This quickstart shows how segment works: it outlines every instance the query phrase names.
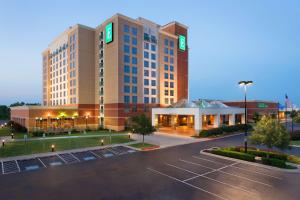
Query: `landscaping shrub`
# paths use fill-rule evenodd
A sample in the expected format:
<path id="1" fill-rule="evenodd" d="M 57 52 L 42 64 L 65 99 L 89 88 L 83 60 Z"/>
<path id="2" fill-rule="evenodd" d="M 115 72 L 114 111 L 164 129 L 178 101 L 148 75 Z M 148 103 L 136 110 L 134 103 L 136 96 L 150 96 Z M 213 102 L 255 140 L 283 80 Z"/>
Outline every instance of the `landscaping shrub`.
<path id="1" fill-rule="evenodd" d="M 223 134 L 223 132 L 221 128 L 212 128 L 214 129 L 205 130 L 201 130 L 199 134 L 200 137 L 207 137 L 219 135 Z"/>
<path id="2" fill-rule="evenodd" d="M 287 166 L 285 162 L 285 161 L 274 158 L 268 158 L 262 157 L 262 163 L 268 165 L 277 167 L 282 168 L 286 168 Z"/>
<path id="3" fill-rule="evenodd" d="M 42 137 L 44 133 L 44 131 L 34 131 L 33 133 L 32 131 L 32 136 L 35 137 Z"/>
<path id="4" fill-rule="evenodd" d="M 269 154 L 269 158 L 279 159 L 280 160 L 287 161 L 287 155 L 282 153 L 269 151 L 263 150 L 256 150 L 256 148 L 250 147 L 248 147 L 247 152 L 249 154 L 260 157 L 265 157 L 266 159 Z M 236 147 L 235 150 L 239 152 L 244 152 L 244 147 Z"/>
<path id="5" fill-rule="evenodd" d="M 13 121 L 9 121 L 7 124 L 8 127 L 12 127 L 14 132 L 19 132 L 26 133 L 27 131 L 26 127 L 23 126 Z"/>
<path id="6" fill-rule="evenodd" d="M 255 160 L 255 156 L 253 155 L 248 154 L 240 152 L 231 151 L 227 150 L 223 150 L 219 149 L 217 150 L 212 150 L 212 153 L 219 155 L 220 155 L 224 156 L 238 159 L 243 160 L 254 162 Z"/>
<path id="7" fill-rule="evenodd" d="M 240 127 L 236 125 L 231 125 L 233 126 L 222 126 L 221 129 L 225 132 L 230 133 L 231 132 L 235 132 L 240 130 Z"/>
<path id="8" fill-rule="evenodd" d="M 300 130 L 294 130 L 294 132 L 289 134 L 291 134 L 291 140 L 300 140 Z"/>

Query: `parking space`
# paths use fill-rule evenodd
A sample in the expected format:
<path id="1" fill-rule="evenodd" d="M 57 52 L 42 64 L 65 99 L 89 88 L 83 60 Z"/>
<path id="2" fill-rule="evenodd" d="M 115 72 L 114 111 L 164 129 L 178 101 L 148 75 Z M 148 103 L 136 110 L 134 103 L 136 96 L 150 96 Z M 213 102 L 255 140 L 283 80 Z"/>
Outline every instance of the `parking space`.
<path id="1" fill-rule="evenodd" d="M 87 161 L 111 157 L 116 156 L 120 156 L 122 155 L 136 152 L 136 151 L 126 147 L 122 146 L 117 146 L 113 147 L 92 150 L 79 152 L 54 154 L 50 156 L 31 158 L 32 159 L 15 160 L 7 161 L 0 162 L 0 175 L 27 171 L 31 171 L 38 170 L 44 168 L 53 167 L 68 164 L 72 164 Z"/>
<path id="2" fill-rule="evenodd" d="M 242 199 L 262 199 L 265 191 L 271 191 L 279 185 L 282 181 L 282 175 L 279 171 L 269 170 L 260 167 L 228 160 L 207 155 L 200 154 L 198 155 L 193 155 L 182 158 L 178 158 L 171 162 L 159 163 L 161 164 L 149 167 L 147 168 L 158 176 L 162 176 L 183 184 L 210 195 L 218 199 Z"/>

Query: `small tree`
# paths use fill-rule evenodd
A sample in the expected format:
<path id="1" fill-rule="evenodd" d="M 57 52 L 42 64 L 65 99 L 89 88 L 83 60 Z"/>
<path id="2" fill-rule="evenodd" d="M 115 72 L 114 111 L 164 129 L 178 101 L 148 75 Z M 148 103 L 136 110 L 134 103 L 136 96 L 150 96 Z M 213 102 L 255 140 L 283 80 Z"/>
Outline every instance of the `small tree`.
<path id="1" fill-rule="evenodd" d="M 143 136 L 143 145 L 144 143 L 144 136 L 152 134 L 155 130 L 155 129 L 152 125 L 150 120 L 145 114 L 141 114 L 143 115 L 136 116 L 132 118 L 134 132 L 138 134 L 144 135 Z"/>
<path id="2" fill-rule="evenodd" d="M 253 119 L 256 124 L 260 119 L 261 118 L 258 112 L 255 112 L 253 115 Z"/>
<path id="3" fill-rule="evenodd" d="M 273 119 L 269 116 L 263 116 L 259 122 L 258 122 L 254 128 L 254 130 L 249 138 L 250 138 L 251 142 L 256 145 L 266 145 L 270 150 L 274 147 L 276 147 L 283 150 L 283 149 L 287 149 L 289 146 L 290 137 L 285 127 L 281 124 L 276 121 L 278 120 Z"/>
<path id="4" fill-rule="evenodd" d="M 290 114 L 291 120 L 292 118 L 292 134 L 294 130 L 294 121 L 298 116 L 298 112 L 294 110 L 292 110 Z"/>

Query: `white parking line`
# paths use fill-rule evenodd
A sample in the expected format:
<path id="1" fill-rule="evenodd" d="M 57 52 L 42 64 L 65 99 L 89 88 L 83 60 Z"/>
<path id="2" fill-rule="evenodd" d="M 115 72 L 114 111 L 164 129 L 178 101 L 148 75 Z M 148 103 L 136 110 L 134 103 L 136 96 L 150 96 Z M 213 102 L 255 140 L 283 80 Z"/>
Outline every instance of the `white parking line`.
<path id="1" fill-rule="evenodd" d="M 40 158 L 37 158 L 42 164 L 46 169 L 48 167 L 44 164 Z"/>
<path id="2" fill-rule="evenodd" d="M 20 173 L 21 171 L 17 161 L 15 160 L 17 167 L 19 171 Z"/>
<path id="3" fill-rule="evenodd" d="M 58 157 L 66 164 L 68 164 L 68 162 L 62 158 L 58 153 L 57 156 Z"/>
<path id="4" fill-rule="evenodd" d="M 161 175 L 164 176 L 165 176 L 173 180 L 175 180 L 179 182 L 189 186 L 193 188 L 209 194 L 216 197 L 220 199 L 226 200 L 230 200 L 228 199 L 227 199 L 224 197 L 214 193 L 208 191 L 204 189 L 193 185 L 189 183 L 183 181 L 176 178 L 163 173 L 151 168 L 146 168 L 149 170 L 156 173 Z"/>
<path id="5" fill-rule="evenodd" d="M 2 174 L 4 174 L 4 169 L 3 162 L 1 162 L 2 168 Z"/>
<path id="6" fill-rule="evenodd" d="M 89 151 L 89 152 L 98 158 L 102 158 L 100 156 L 91 151 Z"/>
<path id="7" fill-rule="evenodd" d="M 215 170 L 214 168 L 209 167 L 202 165 L 198 163 L 193 163 L 195 162 L 188 161 L 181 159 L 178 160 L 180 161 L 191 164 L 203 167 L 208 169 Z"/>
<path id="8" fill-rule="evenodd" d="M 179 169 L 183 171 L 184 171 L 197 175 L 196 177 L 193 177 L 182 181 L 184 182 L 197 178 L 202 177 L 218 183 L 231 187 L 235 189 L 237 189 L 247 193 L 253 194 L 255 194 L 249 191 L 244 188 L 235 186 L 218 180 L 205 176 L 206 175 L 203 175 L 207 173 L 201 174 L 199 174 L 194 172 L 177 166 L 167 163 L 166 164 L 166 165 Z"/>
<path id="9" fill-rule="evenodd" d="M 74 155 L 72 154 L 74 153 L 68 153 L 78 161 L 80 162 L 80 159 L 78 158 Z"/>
<path id="10" fill-rule="evenodd" d="M 258 174 L 271 177 L 276 179 L 283 180 L 279 177 L 275 176 L 260 172 L 258 172 L 250 170 L 245 169 L 240 167 L 234 166 L 229 166 L 231 167 L 245 171 L 248 171 L 249 172 Z M 207 159 L 202 158 L 195 156 L 191 156 L 197 159 L 203 160 L 214 163 L 219 164 L 225 165 L 225 164 L 220 162 Z"/>

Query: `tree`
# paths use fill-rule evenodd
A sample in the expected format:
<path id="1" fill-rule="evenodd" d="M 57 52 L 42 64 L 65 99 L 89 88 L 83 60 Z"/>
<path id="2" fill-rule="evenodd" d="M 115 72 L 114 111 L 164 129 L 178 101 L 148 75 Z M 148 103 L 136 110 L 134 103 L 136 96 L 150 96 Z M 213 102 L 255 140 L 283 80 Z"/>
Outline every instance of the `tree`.
<path id="1" fill-rule="evenodd" d="M 253 119 L 256 124 L 260 119 L 261 117 L 258 112 L 255 112 L 253 116 Z"/>
<path id="2" fill-rule="evenodd" d="M 250 138 L 251 142 L 256 145 L 266 145 L 270 150 L 274 147 L 276 147 L 283 150 L 283 149 L 287 149 L 289 146 L 290 137 L 285 127 L 281 124 L 275 119 L 273 119 L 269 116 L 263 116 L 259 122 L 258 122 L 254 128 L 254 130 L 249 138 Z"/>
<path id="3" fill-rule="evenodd" d="M 290 116 L 292 120 L 292 134 L 294 130 L 294 122 L 295 118 L 299 117 L 298 116 L 298 112 L 294 110 L 292 110 L 290 114 Z"/>
<path id="4" fill-rule="evenodd" d="M 136 116 L 132 118 L 133 126 L 133 132 L 139 134 L 143 135 L 143 145 L 144 143 L 144 136 L 152 134 L 155 130 L 155 129 L 152 125 L 150 120 L 145 114 L 141 114 L 143 115 Z"/>
<path id="5" fill-rule="evenodd" d="M 9 107 L 8 107 L 5 105 L 0 105 L 0 120 L 9 120 L 10 118 L 10 111 Z"/>

